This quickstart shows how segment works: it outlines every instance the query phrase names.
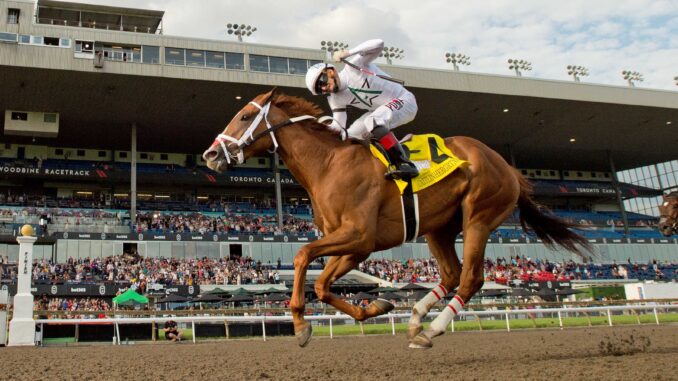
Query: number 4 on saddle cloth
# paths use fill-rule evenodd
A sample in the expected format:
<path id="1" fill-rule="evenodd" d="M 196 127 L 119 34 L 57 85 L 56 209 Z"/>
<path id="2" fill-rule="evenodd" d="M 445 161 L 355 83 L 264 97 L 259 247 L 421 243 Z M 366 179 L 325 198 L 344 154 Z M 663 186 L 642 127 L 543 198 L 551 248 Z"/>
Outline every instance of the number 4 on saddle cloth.
<path id="1" fill-rule="evenodd" d="M 403 212 L 404 234 L 404 242 L 416 240 L 419 228 L 418 198 L 416 193 L 438 182 L 468 162 L 457 157 L 447 148 L 442 138 L 434 134 L 425 134 L 421 135 L 414 135 L 406 137 L 402 143 L 410 159 L 419 168 L 419 175 L 408 181 L 397 179 L 393 180 L 400 191 Z M 389 165 L 383 148 L 372 142 L 370 149 L 373 155 L 382 162 L 385 166 Z"/>
<path id="2" fill-rule="evenodd" d="M 412 179 L 412 192 L 415 193 L 428 187 L 438 182 L 467 162 L 456 157 L 446 146 L 443 139 L 439 136 L 434 134 L 423 134 L 421 135 L 409 135 L 402 144 L 405 148 L 410 160 L 414 162 L 420 172 L 418 176 Z M 389 165 L 385 155 L 380 147 L 372 143 L 370 146 L 371 153 L 382 162 L 385 166 Z M 394 179 L 395 182 L 399 189 L 401 194 L 405 192 L 408 182 L 400 179 Z"/>

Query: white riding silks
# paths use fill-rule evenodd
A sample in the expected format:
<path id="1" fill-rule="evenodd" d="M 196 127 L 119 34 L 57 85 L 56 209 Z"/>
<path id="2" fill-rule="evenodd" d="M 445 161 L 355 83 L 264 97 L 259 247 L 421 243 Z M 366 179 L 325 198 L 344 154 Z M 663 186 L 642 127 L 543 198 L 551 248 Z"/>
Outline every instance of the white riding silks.
<path id="1" fill-rule="evenodd" d="M 433 321 L 430 325 L 430 329 L 435 331 L 444 332 L 449 325 L 453 318 L 463 311 L 464 303 L 462 299 L 456 294 L 451 301 L 447 305 L 444 309 Z"/>

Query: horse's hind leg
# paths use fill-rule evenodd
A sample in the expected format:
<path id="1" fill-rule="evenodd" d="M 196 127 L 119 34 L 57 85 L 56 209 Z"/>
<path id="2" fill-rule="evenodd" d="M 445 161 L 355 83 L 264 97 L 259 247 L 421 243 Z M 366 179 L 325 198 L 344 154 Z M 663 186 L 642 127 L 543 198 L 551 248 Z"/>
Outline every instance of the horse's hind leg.
<path id="1" fill-rule="evenodd" d="M 317 279 L 315 285 L 315 290 L 319 299 L 325 303 L 329 304 L 359 321 L 386 313 L 393 309 L 393 305 L 386 301 L 377 299 L 371 303 L 367 308 L 363 308 L 353 305 L 338 297 L 330 292 L 330 285 L 357 266 L 361 262 L 366 258 L 366 256 L 347 255 L 339 257 L 332 257 L 321 274 Z"/>
<path id="2" fill-rule="evenodd" d="M 456 294 L 451 301 L 444 309 L 433 321 L 428 328 L 412 339 L 410 347 L 419 348 L 428 348 L 432 346 L 432 338 L 443 334 L 453 318 L 463 310 L 464 305 L 482 286 L 484 282 L 484 253 L 487 241 L 490 231 L 487 227 L 480 224 L 476 224 L 468 228 L 464 229 L 464 260 L 461 275 L 461 280 Z"/>
<path id="3" fill-rule="evenodd" d="M 425 317 L 433 306 L 459 285 L 462 268 L 455 249 L 455 241 L 457 236 L 461 230 L 461 222 L 453 221 L 436 231 L 426 235 L 429 248 L 433 256 L 437 261 L 439 270 L 441 275 L 441 283 L 435 287 L 423 298 L 415 304 L 409 322 L 407 336 L 410 341 L 419 334 L 422 330 L 421 320 Z"/>

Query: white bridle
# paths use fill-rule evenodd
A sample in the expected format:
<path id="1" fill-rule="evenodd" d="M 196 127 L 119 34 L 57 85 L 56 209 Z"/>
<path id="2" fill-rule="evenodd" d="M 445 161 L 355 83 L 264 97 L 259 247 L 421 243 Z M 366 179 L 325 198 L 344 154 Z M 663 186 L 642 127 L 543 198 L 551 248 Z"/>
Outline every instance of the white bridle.
<path id="1" fill-rule="evenodd" d="M 226 141 L 237 145 L 238 152 L 234 154 L 238 164 L 244 163 L 244 153 L 243 148 L 251 144 L 257 139 L 268 132 L 270 134 L 274 147 L 270 152 L 273 153 L 277 151 L 279 145 L 275 136 L 274 131 L 282 126 L 295 123 L 303 120 L 316 119 L 314 116 L 305 115 L 288 119 L 287 121 L 272 127 L 267 117 L 271 106 L 271 101 L 262 106 L 252 100 L 248 103 L 257 107 L 260 111 L 239 139 L 226 134 L 226 130 L 215 138 L 215 142 L 218 142 L 224 152 L 224 156 L 228 164 L 231 164 L 231 157 L 233 153 L 227 147 Z M 255 136 L 254 132 L 263 119 L 266 124 L 266 130 Z M 206 156 L 207 152 L 202 155 L 206 161 L 209 161 Z"/>

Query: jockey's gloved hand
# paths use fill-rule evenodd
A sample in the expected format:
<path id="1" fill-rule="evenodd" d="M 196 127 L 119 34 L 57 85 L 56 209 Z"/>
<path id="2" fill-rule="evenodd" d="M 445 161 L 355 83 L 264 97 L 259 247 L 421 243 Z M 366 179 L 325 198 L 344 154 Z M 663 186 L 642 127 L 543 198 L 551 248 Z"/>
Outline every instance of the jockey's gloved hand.
<path id="1" fill-rule="evenodd" d="M 351 55 L 349 51 L 350 50 L 342 49 L 341 50 L 335 51 L 333 54 L 333 60 L 338 63 L 340 62 Z"/>

